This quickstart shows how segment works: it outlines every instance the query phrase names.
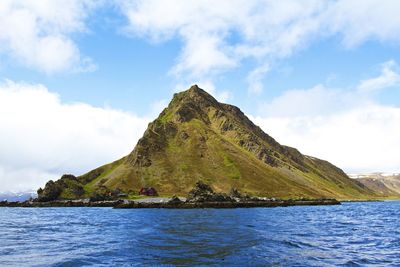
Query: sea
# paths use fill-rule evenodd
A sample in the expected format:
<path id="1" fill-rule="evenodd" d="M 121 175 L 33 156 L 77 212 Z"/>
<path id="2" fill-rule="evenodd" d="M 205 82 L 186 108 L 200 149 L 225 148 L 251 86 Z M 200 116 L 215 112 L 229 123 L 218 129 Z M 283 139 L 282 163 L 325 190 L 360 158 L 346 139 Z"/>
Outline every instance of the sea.
<path id="1" fill-rule="evenodd" d="M 0 266 L 400 266 L 400 201 L 386 201 L 384 202 L 360 202 L 346 203 L 336 206 L 304 206 L 269 208 L 207 209 L 123 209 L 101 208 L 0 208 Z"/>

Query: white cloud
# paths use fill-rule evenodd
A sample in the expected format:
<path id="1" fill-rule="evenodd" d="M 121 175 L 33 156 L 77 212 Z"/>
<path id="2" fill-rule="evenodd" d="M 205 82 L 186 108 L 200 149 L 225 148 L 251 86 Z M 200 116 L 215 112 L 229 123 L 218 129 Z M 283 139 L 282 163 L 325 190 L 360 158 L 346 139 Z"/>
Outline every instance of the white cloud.
<path id="1" fill-rule="evenodd" d="M 358 90 L 362 92 L 367 92 L 376 91 L 397 85 L 400 83 L 400 75 L 397 71 L 396 69 L 398 68 L 397 63 L 392 60 L 386 62 L 382 64 L 382 67 L 380 76 L 368 79 L 361 81 L 358 87 Z"/>
<path id="2" fill-rule="evenodd" d="M 380 64 L 380 72 L 379 76 L 365 79 L 360 81 L 357 86 L 345 88 L 330 88 L 325 85 L 320 84 L 308 89 L 293 89 L 284 91 L 280 96 L 275 98 L 268 102 L 261 103 L 259 107 L 259 112 L 265 116 L 282 117 L 295 117 L 321 115 L 327 115 L 340 112 L 347 110 L 356 106 L 365 106 L 374 104 L 373 95 L 369 94 L 372 91 L 382 91 L 400 85 L 400 75 L 397 64 L 393 59 Z M 326 82 L 329 83 L 329 78 Z"/>
<path id="3" fill-rule="evenodd" d="M 400 39 L 400 17 L 397 13 L 400 8 L 400 2 L 395 0 L 382 1 L 372 0 L 361 1 L 353 0 L 326 1 L 310 0 L 301 1 L 285 0 L 281 1 L 265 0 L 252 1 L 238 0 L 223 1 L 195 0 L 166 0 L 161 1 L 153 0 L 143 1 L 123 1 L 119 2 L 122 11 L 128 19 L 127 31 L 155 42 L 162 42 L 176 37 L 181 40 L 183 47 L 172 72 L 179 76 L 179 80 L 186 79 L 213 79 L 214 75 L 239 66 L 246 59 L 251 59 L 255 61 L 254 70 L 248 74 L 249 92 L 258 93 L 263 90 L 262 78 L 276 59 L 284 58 L 305 47 L 315 40 L 337 36 L 341 40 L 345 47 L 353 47 L 369 40 L 398 43 Z"/>
<path id="4" fill-rule="evenodd" d="M 262 103 L 259 108 L 260 113 L 265 115 L 277 117 L 294 117 L 316 115 L 325 115 L 341 111 L 341 110 L 350 108 L 355 105 L 361 105 L 368 104 L 370 100 L 356 93 L 346 90 L 328 88 L 324 85 L 320 84 L 308 89 L 294 89 L 285 91 L 280 96 L 273 99 L 269 102 Z"/>
<path id="5" fill-rule="evenodd" d="M 100 108 L 81 103 L 63 103 L 56 94 L 50 92 L 42 85 L 33 85 L 8 81 L 0 85 L 0 123 L 1 127 L 0 136 L 0 191 L 16 191 L 37 188 L 52 178 L 57 178 L 64 173 L 81 174 L 94 168 L 117 159 L 129 153 L 147 126 L 148 119 L 120 111 L 107 108 Z"/>
<path id="6" fill-rule="evenodd" d="M 277 139 L 280 143 L 292 146 L 298 148 L 302 153 L 328 160 L 348 172 L 363 173 L 377 171 L 397 172 L 400 168 L 400 164 L 398 158 L 398 149 L 400 145 L 400 108 L 396 107 L 387 107 L 380 105 L 369 105 L 365 106 L 358 106 L 338 113 L 322 116 L 314 115 L 299 117 L 255 117 L 254 122 L 267 132 Z"/>
<path id="7" fill-rule="evenodd" d="M 73 71 L 82 72 L 95 70 L 96 66 L 91 59 L 81 55 L 79 49 L 71 38 L 71 34 L 86 32 L 85 21 L 90 11 L 97 5 L 94 1 L 85 0 L 83 1 L 73 0 L 2 0 L 0 4 L 0 53 L 7 57 L 10 62 L 15 60 L 21 65 L 47 73 L 51 73 L 63 71 Z"/>
<path id="8" fill-rule="evenodd" d="M 346 47 L 352 47 L 369 40 L 376 40 L 382 42 L 391 42 L 398 43 L 400 40 L 400 18 L 397 11 L 400 9 L 400 2 L 396 0 L 387 0 L 383 1 L 375 0 L 341 0 L 339 1 L 335 1 L 325 13 L 323 18 L 326 26 L 332 33 L 339 33 L 342 37 L 342 41 Z"/>
<path id="9" fill-rule="evenodd" d="M 262 92 L 263 90 L 262 78 L 263 78 L 265 74 L 269 71 L 269 64 L 265 64 L 253 70 L 248 74 L 247 79 L 249 86 L 249 92 L 251 93 L 258 94 Z"/>
<path id="10" fill-rule="evenodd" d="M 365 90 L 360 90 L 360 86 L 344 90 L 328 88 L 323 85 L 318 85 L 309 89 L 299 89 L 286 91 L 280 96 L 267 103 L 263 103 L 260 108 L 261 115 L 254 117 L 254 121 L 281 143 L 299 148 L 301 152 L 328 160 L 349 172 L 370 172 L 374 171 L 395 172 L 400 170 L 400 163 L 397 156 L 400 145 L 400 107 L 383 105 L 374 101 L 368 93 L 371 89 L 380 90 L 393 86 L 393 82 L 381 82 L 385 76 L 396 77 L 400 75 L 391 68 L 397 64 L 392 61 L 382 64 L 382 76 L 365 80 L 360 83 Z"/>
<path id="11" fill-rule="evenodd" d="M 308 34 L 307 29 L 314 27 L 313 23 L 308 20 L 308 16 L 313 16 L 314 10 L 321 5 L 316 1 L 307 1 L 307 5 L 301 5 L 293 1 L 245 1 L 241 0 L 225 1 L 181 1 L 140 1 L 122 2 L 121 10 L 129 20 L 129 31 L 140 36 L 146 37 L 153 41 L 163 41 L 178 36 L 183 42 L 182 52 L 172 72 L 181 77 L 188 77 L 188 79 L 204 79 L 222 71 L 236 67 L 243 58 L 253 57 L 257 58 L 275 55 L 288 55 L 296 48 L 302 44 L 303 34 Z M 257 76 L 266 72 L 265 67 L 260 67 Z M 255 91 L 261 91 L 259 83 L 252 88 L 258 87 Z"/>

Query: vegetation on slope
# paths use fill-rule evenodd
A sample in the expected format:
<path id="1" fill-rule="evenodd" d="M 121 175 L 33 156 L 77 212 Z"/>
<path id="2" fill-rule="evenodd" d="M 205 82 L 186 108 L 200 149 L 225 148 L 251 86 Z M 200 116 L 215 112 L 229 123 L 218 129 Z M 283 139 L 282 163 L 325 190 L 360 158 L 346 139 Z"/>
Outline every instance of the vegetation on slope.
<path id="1" fill-rule="evenodd" d="M 324 197 L 344 199 L 360 199 L 373 197 L 375 193 L 362 184 L 348 177 L 343 171 L 326 161 L 303 155 L 296 149 L 281 145 L 249 120 L 237 107 L 217 102 L 213 97 L 195 85 L 186 91 L 176 94 L 170 104 L 148 128 L 132 152 L 124 158 L 96 169 L 79 177 L 72 183 L 63 182 L 63 189 L 59 196 L 61 198 L 76 198 L 73 188 L 75 182 L 83 188 L 83 192 L 79 197 L 87 197 L 101 190 L 116 190 L 133 195 L 143 187 L 152 186 L 162 195 L 187 194 L 197 181 L 201 180 L 213 186 L 215 190 L 228 192 L 233 186 L 243 192 L 254 195 L 285 198 L 308 197 L 315 198 Z"/>

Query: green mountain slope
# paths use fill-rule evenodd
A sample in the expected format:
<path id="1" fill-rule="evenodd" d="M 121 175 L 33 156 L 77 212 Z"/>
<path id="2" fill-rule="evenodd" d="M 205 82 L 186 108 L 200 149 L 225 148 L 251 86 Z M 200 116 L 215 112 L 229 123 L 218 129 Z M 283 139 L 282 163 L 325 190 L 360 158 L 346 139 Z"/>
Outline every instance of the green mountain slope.
<path id="1" fill-rule="evenodd" d="M 343 171 L 326 161 L 303 155 L 297 149 L 281 145 L 255 125 L 235 106 L 219 103 L 210 95 L 195 85 L 188 90 L 175 95 L 167 108 L 150 124 L 132 152 L 124 158 L 103 166 L 79 177 L 67 176 L 56 182 L 59 191 L 58 198 L 71 198 L 86 197 L 98 191 L 116 190 L 132 194 L 136 194 L 143 187 L 151 186 L 157 189 L 160 195 L 184 195 L 192 188 L 196 181 L 201 180 L 213 186 L 215 190 L 228 191 L 233 187 L 252 195 L 287 198 L 300 197 L 328 197 L 344 199 L 370 198 L 374 193 L 357 181 L 349 178 Z"/>

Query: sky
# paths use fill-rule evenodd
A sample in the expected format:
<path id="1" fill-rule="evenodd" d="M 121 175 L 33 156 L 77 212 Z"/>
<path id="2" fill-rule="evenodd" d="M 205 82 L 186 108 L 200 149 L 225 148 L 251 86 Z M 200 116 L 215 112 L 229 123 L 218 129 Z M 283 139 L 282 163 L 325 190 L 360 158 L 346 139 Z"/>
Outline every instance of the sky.
<path id="1" fill-rule="evenodd" d="M 279 1 L 265 0 L 194 1 L 190 0 L 103 1 L 78 0 L 1 0 L 0 5 L 0 192 L 34 190 L 66 172 L 78 175 L 128 154 L 142 135 L 147 126 L 171 100 L 174 93 L 196 84 L 210 93 L 220 101 L 236 105 L 267 133 L 283 144 L 298 148 L 302 153 L 328 160 L 348 173 L 399 172 L 400 124 L 400 2 L 396 0 Z"/>

